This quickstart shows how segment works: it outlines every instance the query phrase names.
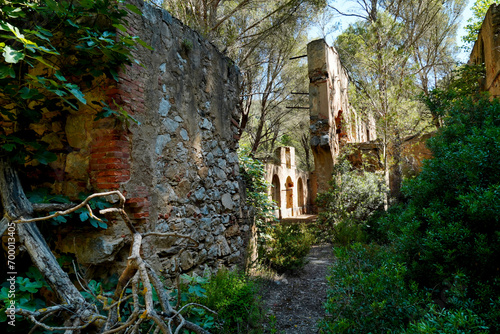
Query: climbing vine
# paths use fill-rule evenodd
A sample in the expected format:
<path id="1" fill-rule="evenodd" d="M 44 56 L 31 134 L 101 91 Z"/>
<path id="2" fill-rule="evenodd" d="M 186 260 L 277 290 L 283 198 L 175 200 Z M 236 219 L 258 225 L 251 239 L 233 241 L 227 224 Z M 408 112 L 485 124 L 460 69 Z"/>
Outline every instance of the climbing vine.
<path id="1" fill-rule="evenodd" d="M 114 101 L 94 100 L 88 96 L 90 91 L 103 90 L 111 83 L 118 81 L 118 71 L 120 67 L 131 64 L 135 61 L 131 53 L 138 43 L 147 47 L 145 43 L 136 36 L 130 36 L 127 32 L 125 20 L 129 10 L 141 14 L 135 6 L 128 4 L 122 4 L 122 0 L 95 0 L 65 1 L 43 0 L 38 1 L 24 0 L 2 1 L 0 8 L 0 121 L 3 125 L 0 131 L 0 157 L 23 164 L 32 160 L 45 164 L 56 159 L 54 152 L 49 152 L 47 141 L 37 126 L 42 121 L 52 123 L 62 119 L 70 113 L 81 112 L 84 107 L 95 111 L 96 119 L 113 115 L 128 119 L 132 118 L 114 105 Z"/>

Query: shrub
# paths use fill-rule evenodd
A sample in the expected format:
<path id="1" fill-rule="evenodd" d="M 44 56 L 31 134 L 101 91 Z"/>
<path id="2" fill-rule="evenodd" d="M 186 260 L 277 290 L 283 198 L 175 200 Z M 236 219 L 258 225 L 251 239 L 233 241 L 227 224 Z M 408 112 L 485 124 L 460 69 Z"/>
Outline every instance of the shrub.
<path id="1" fill-rule="evenodd" d="M 257 284 L 247 276 L 242 273 L 236 271 L 232 271 L 222 268 L 214 275 L 207 278 L 196 276 L 190 277 L 183 274 L 183 280 L 188 284 L 181 287 L 183 304 L 194 302 L 201 304 L 217 312 L 217 316 L 199 307 L 193 307 L 188 311 L 187 318 L 192 321 L 215 333 L 256 333 L 260 331 L 259 327 L 263 315 L 259 297 L 257 296 L 258 288 Z"/>
<path id="2" fill-rule="evenodd" d="M 335 248 L 336 261 L 331 270 L 331 274 L 328 278 L 330 288 L 325 308 L 329 316 L 320 326 L 324 333 L 384 333 L 399 332 L 402 326 L 420 315 L 422 311 L 421 305 L 429 297 L 419 292 L 415 283 L 407 285 L 405 281 L 406 267 L 402 264 L 395 261 L 393 251 L 386 246 L 366 245 L 356 243 L 351 246 Z"/>
<path id="3" fill-rule="evenodd" d="M 279 272 L 284 272 L 288 270 L 296 270 L 301 268 L 305 265 L 307 256 L 313 242 L 313 237 L 306 227 L 295 223 L 293 224 L 279 224 L 273 228 L 270 229 L 270 237 L 264 246 L 262 247 L 260 256 L 270 263 L 271 267 L 275 269 Z"/>
<path id="4" fill-rule="evenodd" d="M 500 312 L 496 311 L 500 294 L 499 266 L 500 258 L 500 173 L 500 102 L 496 100 L 491 101 L 487 98 L 461 98 L 449 107 L 445 125 L 429 143 L 434 158 L 426 161 L 419 176 L 404 185 L 403 190 L 408 202 L 390 212 L 387 216 L 380 220 L 379 228 L 386 234 L 396 248 L 400 261 L 408 264 L 408 278 L 414 280 L 422 287 L 435 289 L 436 293 L 441 293 L 448 289 L 449 284 L 459 272 L 469 279 L 463 285 L 466 293 L 461 297 L 462 301 L 473 300 L 470 304 L 471 310 L 484 320 L 494 333 L 500 330 Z"/>
<path id="5" fill-rule="evenodd" d="M 420 320 L 410 324 L 408 328 L 400 333 L 408 334 L 429 333 L 452 334 L 466 334 L 470 333 L 481 334 L 485 334 L 489 333 L 488 328 L 482 319 L 470 309 L 451 310 L 441 309 L 435 304 L 429 305 L 429 311 Z"/>
<path id="6" fill-rule="evenodd" d="M 319 215 L 318 224 L 327 238 L 336 243 L 346 245 L 356 241 L 361 242 L 366 241 L 367 237 L 366 230 L 368 221 L 372 215 L 383 207 L 385 187 L 381 176 L 375 173 L 359 170 L 355 170 L 344 156 L 335 167 L 334 175 L 330 183 L 331 187 L 329 191 L 318 195 L 317 204 L 322 210 Z"/>

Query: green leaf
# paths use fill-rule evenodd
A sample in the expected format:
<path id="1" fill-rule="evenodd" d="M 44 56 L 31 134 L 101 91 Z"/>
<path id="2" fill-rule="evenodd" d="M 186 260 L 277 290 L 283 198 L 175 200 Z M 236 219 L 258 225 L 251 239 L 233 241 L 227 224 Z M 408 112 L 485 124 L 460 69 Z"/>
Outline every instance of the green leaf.
<path id="1" fill-rule="evenodd" d="M 56 154 L 53 153 L 48 151 L 43 150 L 39 150 L 34 154 L 33 158 L 42 164 L 46 165 L 47 164 L 56 160 L 57 160 L 57 158 Z"/>
<path id="2" fill-rule="evenodd" d="M 52 37 L 53 35 L 50 31 L 45 29 L 38 25 L 36 25 L 37 31 L 42 34 L 48 37 Z"/>
<path id="3" fill-rule="evenodd" d="M 87 102 L 84 96 L 84 95 L 79 88 L 74 88 L 70 89 L 70 91 L 74 97 L 75 96 L 81 103 L 86 104 L 87 104 Z"/>
<path id="4" fill-rule="evenodd" d="M 57 70 L 54 74 L 56 78 L 60 80 L 61 81 L 67 81 L 67 79 L 58 71 Z"/>
<path id="5" fill-rule="evenodd" d="M 21 98 L 26 100 L 36 98 L 34 99 L 39 99 L 43 98 L 43 95 L 36 89 L 30 89 L 27 87 L 22 87 L 19 92 L 21 97 Z"/>
<path id="6" fill-rule="evenodd" d="M 136 39 L 136 40 L 139 44 L 148 49 L 152 51 L 154 51 L 154 48 L 149 45 L 141 39 L 139 38 Z"/>
<path id="7" fill-rule="evenodd" d="M 46 53 L 54 55 L 59 55 L 59 54 L 56 50 L 47 48 L 43 46 L 37 46 L 36 48 Z"/>
<path id="8" fill-rule="evenodd" d="M 66 223 L 67 221 L 67 219 L 63 216 L 58 216 L 52 219 L 52 220 L 57 223 Z"/>
<path id="9" fill-rule="evenodd" d="M 2 144 L 2 149 L 7 150 L 5 151 L 11 152 L 16 146 L 14 144 L 8 143 L 3 145 Z"/>
<path id="10" fill-rule="evenodd" d="M 39 269 L 38 270 L 35 266 L 31 266 L 27 272 L 26 271 L 26 276 L 35 281 L 44 282 L 45 279 L 44 278 Z"/>
<path id="11" fill-rule="evenodd" d="M 2 54 L 4 57 L 6 62 L 9 63 L 17 63 L 21 60 L 24 59 L 24 53 L 13 49 L 8 45 L 4 47 L 4 50 Z"/>
<path id="12" fill-rule="evenodd" d="M 90 217 L 89 218 L 89 213 L 86 211 L 82 212 L 81 212 L 79 216 L 80 220 L 83 222 L 89 219 Z M 93 223 L 92 225 L 94 225 Z M 97 227 L 96 225 L 95 227 Z M 92 221 L 91 222 L 92 224 Z"/>
<path id="13" fill-rule="evenodd" d="M 0 79 L 3 79 L 9 77 L 14 78 L 16 77 L 15 72 L 11 67 L 4 65 L 0 65 Z"/>
<path id="14" fill-rule="evenodd" d="M 76 28 L 80 28 L 80 26 L 72 21 L 73 20 L 67 19 L 66 22 L 72 26 Z"/>
<path id="15" fill-rule="evenodd" d="M 198 297 L 206 297 L 205 292 L 206 294 L 206 290 L 199 285 L 197 284 L 198 285 L 193 285 L 189 287 L 188 292 L 194 294 Z"/>
<path id="16" fill-rule="evenodd" d="M 130 11 L 134 13 L 142 16 L 142 12 L 134 5 L 130 4 L 125 4 L 125 7 L 130 10 Z"/>
<path id="17" fill-rule="evenodd" d="M 31 293 L 35 293 L 43 286 L 42 282 L 37 281 L 33 282 L 31 282 L 29 278 L 19 277 L 17 277 L 16 282 L 20 291 L 26 291 Z"/>
<path id="18" fill-rule="evenodd" d="M 113 28 L 114 27 L 119 30 L 125 32 L 127 32 L 126 28 L 121 24 L 113 24 Z"/>
<path id="19" fill-rule="evenodd" d="M 101 221 L 97 221 L 98 226 L 104 229 L 107 229 L 108 225 L 107 227 L 107 224 Z"/>

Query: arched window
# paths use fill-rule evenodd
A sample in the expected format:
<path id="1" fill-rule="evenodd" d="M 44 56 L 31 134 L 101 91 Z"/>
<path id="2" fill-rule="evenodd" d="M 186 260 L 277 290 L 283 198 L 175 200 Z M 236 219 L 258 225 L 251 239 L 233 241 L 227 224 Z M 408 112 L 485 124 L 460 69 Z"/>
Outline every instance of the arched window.
<path id="1" fill-rule="evenodd" d="M 301 210 L 304 206 L 304 190 L 302 178 L 299 177 L 298 181 L 297 182 L 297 190 L 298 202 L 298 206 Z"/>
<path id="2" fill-rule="evenodd" d="M 285 187 L 286 185 L 286 209 L 293 208 L 293 187 L 294 185 L 289 175 L 286 180 Z"/>
<path id="3" fill-rule="evenodd" d="M 271 197 L 274 202 L 276 202 L 276 203 L 278 207 L 281 207 L 281 198 L 280 194 L 281 194 L 280 184 L 279 177 L 275 174 L 274 176 L 273 174 L 272 182 Z"/>

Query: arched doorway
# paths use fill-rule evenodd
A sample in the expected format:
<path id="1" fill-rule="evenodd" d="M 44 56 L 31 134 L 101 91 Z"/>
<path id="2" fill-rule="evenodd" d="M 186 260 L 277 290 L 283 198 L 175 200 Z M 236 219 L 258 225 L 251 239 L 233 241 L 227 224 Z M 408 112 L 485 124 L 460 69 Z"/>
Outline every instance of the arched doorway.
<path id="1" fill-rule="evenodd" d="M 278 207 L 277 211 L 275 214 L 276 217 L 281 218 L 281 213 L 280 215 L 281 209 L 281 189 L 279 177 L 275 174 L 272 179 L 271 199 L 275 202 Z"/>
<path id="2" fill-rule="evenodd" d="M 291 209 L 290 212 L 290 216 L 293 216 L 293 187 L 294 185 L 292 180 L 290 176 L 288 176 L 286 180 L 285 187 L 286 185 L 286 209 Z"/>
<path id="3" fill-rule="evenodd" d="M 297 179 L 297 192 L 298 200 L 299 214 L 303 214 L 305 210 L 304 209 L 304 190 L 302 178 L 299 177 L 298 181 Z"/>

